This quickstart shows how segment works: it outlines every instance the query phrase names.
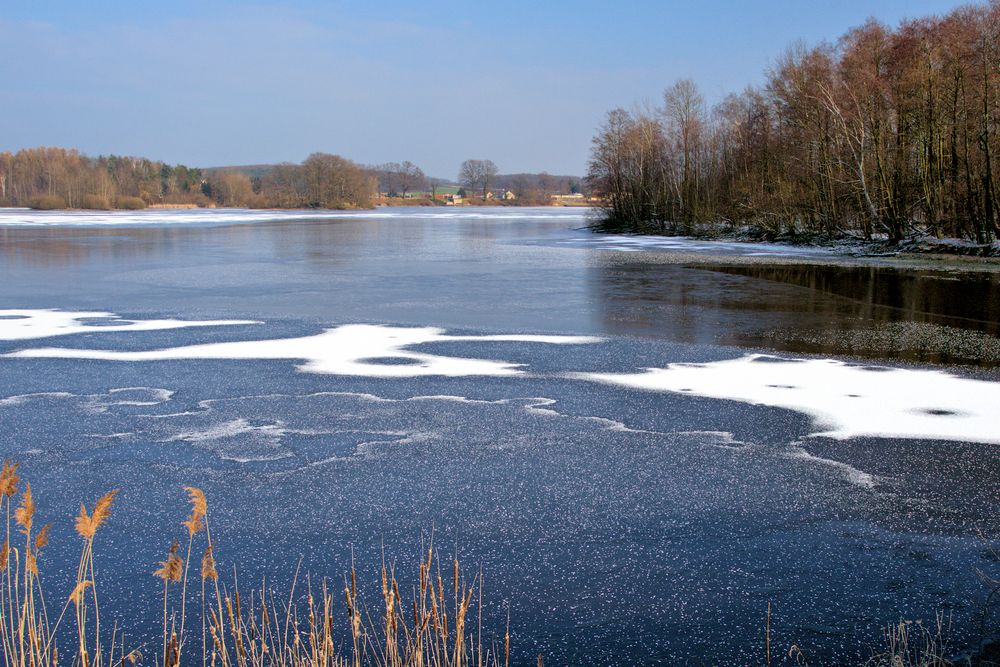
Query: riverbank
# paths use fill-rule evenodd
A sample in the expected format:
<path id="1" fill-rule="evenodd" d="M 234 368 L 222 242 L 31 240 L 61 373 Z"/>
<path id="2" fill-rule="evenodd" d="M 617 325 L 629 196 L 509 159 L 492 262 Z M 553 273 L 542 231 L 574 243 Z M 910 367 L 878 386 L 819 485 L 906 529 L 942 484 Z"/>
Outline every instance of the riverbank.
<path id="1" fill-rule="evenodd" d="M 590 204 L 556 203 L 537 204 L 533 203 L 496 200 L 466 199 L 460 203 L 450 203 L 440 200 L 432 200 L 428 198 L 384 198 L 375 201 L 372 205 L 367 207 L 347 206 L 329 208 L 315 207 L 291 207 L 257 206 L 245 207 L 250 210 L 261 210 L 287 211 L 302 210 L 315 211 L 374 210 L 380 208 L 420 207 L 479 208 L 590 208 Z M 198 210 L 202 209 L 213 210 L 239 209 L 243 207 L 225 207 L 214 204 L 176 203 L 155 203 L 138 205 L 134 204 L 129 206 L 113 207 L 109 206 L 93 207 L 47 206 L 0 206 L 0 210 L 25 210 L 55 212 L 86 212 L 90 213 L 111 212 L 124 212 L 140 210 Z"/>
<path id="2" fill-rule="evenodd" d="M 952 255 L 968 257 L 1000 257 L 1000 240 L 984 243 L 978 243 L 966 239 L 954 238 L 938 238 L 930 234 L 919 232 L 909 234 L 897 243 L 892 243 L 885 237 L 866 240 L 851 236 L 830 237 L 825 235 L 805 234 L 791 234 L 768 236 L 747 231 L 732 235 L 734 240 L 745 240 L 755 242 L 775 242 L 793 245 L 810 245 L 833 248 L 848 254 L 859 256 L 898 256 L 911 254 L 926 255 Z"/>
<path id="3" fill-rule="evenodd" d="M 891 243 L 886 237 L 867 240 L 849 235 L 833 236 L 821 234 L 802 233 L 766 234 L 751 228 L 716 228 L 696 231 L 688 234 L 651 231 L 634 232 L 603 226 L 599 221 L 588 226 L 595 234 L 657 239 L 693 239 L 701 241 L 729 242 L 828 249 L 834 255 L 858 258 L 912 258 L 921 257 L 933 261 L 954 259 L 983 260 L 985 264 L 1000 267 L 1000 239 L 985 244 L 958 238 L 938 238 L 926 233 L 915 232 L 908 235 L 898 243 Z"/>
<path id="4" fill-rule="evenodd" d="M 416 198 L 395 198 L 379 198 L 374 206 L 379 207 L 406 207 L 410 206 L 429 207 L 433 206 L 462 208 L 467 207 L 516 208 L 570 208 L 585 209 L 592 208 L 594 204 L 586 201 L 580 202 L 545 199 L 541 201 L 521 199 L 512 199 L 506 200 L 493 198 L 487 199 L 475 197 L 462 197 L 460 201 L 451 200 L 433 199 L 428 197 Z"/>
<path id="5" fill-rule="evenodd" d="M 243 207 L 229 206 L 220 206 L 213 203 L 205 204 L 182 203 L 178 204 L 170 203 L 147 203 L 137 200 L 128 205 L 83 207 L 72 207 L 63 205 L 53 206 L 0 206 L 0 210 L 27 210 L 43 212 L 81 212 L 90 213 L 113 212 L 131 212 L 145 210 L 229 210 L 292 211 L 297 210 L 320 211 L 372 210 L 378 206 L 363 207 L 348 205 L 333 207 L 294 207 L 254 206 Z"/>

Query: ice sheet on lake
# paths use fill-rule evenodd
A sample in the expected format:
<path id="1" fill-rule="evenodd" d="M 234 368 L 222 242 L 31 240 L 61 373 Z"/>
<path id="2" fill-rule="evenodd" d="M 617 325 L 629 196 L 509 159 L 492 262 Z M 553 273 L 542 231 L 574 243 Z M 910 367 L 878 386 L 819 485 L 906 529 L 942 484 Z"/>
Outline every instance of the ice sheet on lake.
<path id="1" fill-rule="evenodd" d="M 525 335 L 447 335 L 443 329 L 428 327 L 400 327 L 354 324 L 329 329 L 318 335 L 296 338 L 204 344 L 147 351 L 123 351 L 88 349 L 44 348 L 21 350 L 5 356 L 89 359 L 117 361 L 147 361 L 189 359 L 239 359 L 256 360 L 279 359 L 305 360 L 299 370 L 316 373 L 391 378 L 405 378 L 425 376 L 508 376 L 523 373 L 522 365 L 503 361 L 445 356 L 414 351 L 405 348 L 428 343 L 470 342 L 522 342 L 552 344 L 586 344 L 600 342 L 600 338 L 585 336 Z"/>
<path id="2" fill-rule="evenodd" d="M 673 237 L 642 235 L 626 235 L 591 233 L 558 242 L 565 245 L 623 252 L 640 252 L 644 251 L 665 252 L 701 252 L 748 256 L 801 256 L 828 255 L 833 252 L 830 248 L 799 246 L 777 243 L 758 243 L 733 241 L 703 240 L 687 237 Z"/>
<path id="3" fill-rule="evenodd" d="M 333 391 L 299 395 L 279 393 L 179 401 L 173 390 L 151 387 L 123 387 L 96 394 L 61 392 L 25 394 L 0 398 L 0 420 L 15 433 L 30 424 L 32 445 L 17 454 L 55 456 L 61 460 L 84 461 L 110 453 L 119 458 L 174 465 L 178 458 L 205 469 L 221 465 L 249 466 L 262 473 L 284 475 L 306 468 L 382 457 L 400 449 L 473 441 L 475 448 L 498 449 L 541 446 L 560 438 L 599 439 L 603 445 L 619 438 L 630 447 L 640 443 L 688 449 L 706 448 L 769 455 L 768 450 L 738 439 L 729 431 L 659 431 L 637 428 L 607 417 L 557 411 L 557 399 L 541 396 L 486 399 L 444 394 L 421 394 L 399 398 L 361 392 Z M 801 442 L 793 442 L 790 450 L 778 451 L 777 455 L 820 464 L 862 487 L 871 488 L 874 478 L 843 463 L 810 455 Z M 423 403 L 437 404 L 431 409 L 418 406 Z M 39 421 L 38 414 L 49 414 L 50 418 Z"/>
<path id="4" fill-rule="evenodd" d="M 1000 444 L 1000 420 L 995 409 L 1000 403 L 1000 383 L 963 378 L 940 371 L 861 366 L 830 359 L 791 359 L 753 353 L 740 358 L 700 364 L 671 364 L 664 368 L 629 374 L 601 373 L 575 374 L 579 378 L 647 390 L 675 392 L 789 409 L 810 415 L 821 430 L 811 435 L 843 439 L 860 436 L 949 440 Z"/>
<path id="5" fill-rule="evenodd" d="M 245 224 L 289 220 L 395 219 L 406 218 L 453 220 L 487 220 L 508 221 L 534 219 L 584 220 L 589 209 L 572 209 L 520 207 L 516 209 L 480 207 L 442 210 L 411 207 L 355 211 L 307 210 L 213 209 L 150 209 L 138 211 L 37 211 L 24 208 L 0 209 L 0 226 L 36 227 L 41 226 L 72 227 L 120 227 L 178 225 L 212 225 Z"/>
<path id="6" fill-rule="evenodd" d="M 68 311 L 36 309 L 0 309 L 0 339 L 9 341 L 26 340 L 81 333 L 162 330 L 195 327 L 226 326 L 258 323 L 253 321 L 239 320 L 211 320 L 191 321 L 168 319 L 134 320 L 125 320 L 112 313 L 102 312 Z"/>

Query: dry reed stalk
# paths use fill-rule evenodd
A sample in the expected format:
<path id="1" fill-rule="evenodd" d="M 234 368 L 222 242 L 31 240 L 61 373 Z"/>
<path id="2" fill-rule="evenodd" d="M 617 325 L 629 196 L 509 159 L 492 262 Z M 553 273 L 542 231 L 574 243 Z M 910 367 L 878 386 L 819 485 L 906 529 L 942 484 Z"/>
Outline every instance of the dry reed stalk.
<path id="1" fill-rule="evenodd" d="M 171 640 L 176 638 L 172 617 L 168 629 L 168 613 L 169 585 L 180 581 L 183 575 L 184 565 L 177 553 L 179 549 L 179 542 L 175 539 L 169 548 L 166 560 L 160 562 L 160 567 L 152 574 L 163 581 L 163 621 L 161 649 L 162 667 L 173 667 L 180 658 L 179 647 L 171 647 Z"/>
<path id="2" fill-rule="evenodd" d="M 40 578 L 40 560 L 49 542 L 51 525 L 47 524 L 35 533 L 37 506 L 30 484 L 26 484 L 16 508 L 12 506 L 20 480 L 17 474 L 18 465 L 5 460 L 0 473 L 0 507 L 7 519 L 3 545 L 0 549 L 0 642 L 7 667 L 51 667 L 59 663 L 59 651 L 55 644 L 58 631 L 69 607 L 73 605 L 77 621 L 77 649 L 73 662 L 84 667 L 100 667 L 113 663 L 118 634 L 117 628 L 113 628 L 107 650 L 102 644 L 103 634 L 100 629 L 99 601 L 94 583 L 92 558 L 94 537 L 97 531 L 108 519 L 115 492 L 107 494 L 97 501 L 92 515 L 81 509 L 83 516 L 77 519 L 77 532 L 84 538 L 74 586 L 55 623 L 51 623 Z M 17 549 L 12 540 L 14 527 L 23 537 L 23 548 Z M 87 611 L 92 605 L 94 618 L 93 631 L 88 630 Z M 119 648 L 119 655 L 124 656 L 123 648 Z"/>
<path id="3" fill-rule="evenodd" d="M 767 607 L 765 639 L 765 658 L 767 667 L 771 667 L 771 603 L 769 600 Z"/>
<path id="4" fill-rule="evenodd" d="M 944 614 L 940 612 L 935 615 L 934 625 L 928 625 L 919 620 L 915 621 L 902 620 L 886 627 L 884 631 L 885 647 L 882 652 L 874 654 L 867 664 L 872 667 L 951 667 L 954 663 L 947 658 L 951 653 L 948 643 L 948 634 L 950 627 L 950 621 L 946 621 Z"/>
<path id="5" fill-rule="evenodd" d="M 207 515 L 207 500 L 204 494 L 200 489 L 193 487 L 185 487 L 184 489 L 188 494 L 192 507 L 191 514 L 182 524 L 187 528 L 188 536 L 187 554 L 184 560 L 184 571 L 182 579 L 180 637 L 177 653 L 178 659 L 183 646 L 183 640 L 185 636 L 186 608 L 188 573 L 188 569 L 190 565 L 192 549 L 195 535 L 205 529 L 205 519 Z"/>
<path id="6" fill-rule="evenodd" d="M 489 653 L 482 650 L 482 572 L 467 583 L 463 582 L 457 558 L 452 560 L 451 590 L 447 592 L 433 543 L 420 555 L 419 576 L 410 599 L 404 599 L 394 566 L 383 561 L 381 573 L 383 611 L 376 623 L 362 604 L 354 562 L 343 586 L 350 638 L 345 654 L 335 649 L 335 603 L 325 579 L 317 595 L 308 576 L 304 605 L 295 601 L 300 567 L 298 565 L 286 602 L 276 605 L 274 591 L 264 581 L 245 603 L 234 574 L 232 594 L 223 594 L 209 525 L 207 499 L 200 489 L 185 487 L 192 511 L 182 525 L 187 531 L 186 558 L 181 556 L 181 543 L 175 540 L 154 575 L 163 582 L 163 625 L 160 651 L 154 662 L 164 667 L 179 667 L 190 662 L 186 617 L 190 560 L 196 544 L 204 550 L 196 576 L 201 579 L 202 667 L 441 667 L 499 667 L 498 652 Z M 6 516 L 6 531 L 0 549 L 0 648 L 4 656 L 3 667 L 55 667 L 61 659 L 82 667 L 122 667 L 139 663 L 143 657 L 138 648 L 126 652 L 123 632 L 113 625 L 109 639 L 102 636 L 94 563 L 94 537 L 110 517 L 116 490 L 102 496 L 90 510 L 82 504 L 73 526 L 83 541 L 74 584 L 55 623 L 50 625 L 39 575 L 39 561 L 49 541 L 50 529 L 47 525 L 36 532 L 37 506 L 30 485 L 25 484 L 19 499 L 18 465 L 5 460 L 0 472 L 0 512 Z M 61 657 L 55 643 L 57 632 L 71 605 L 76 622 L 76 646 L 72 654 Z M 510 657 L 509 621 L 504 643 L 505 665 Z M 469 618 L 477 618 L 480 629 L 473 635 L 468 629 Z M 479 615 L 470 617 L 474 600 L 479 602 Z M 20 548 L 11 537 L 23 537 Z M 431 574 L 437 565 L 436 581 Z"/>

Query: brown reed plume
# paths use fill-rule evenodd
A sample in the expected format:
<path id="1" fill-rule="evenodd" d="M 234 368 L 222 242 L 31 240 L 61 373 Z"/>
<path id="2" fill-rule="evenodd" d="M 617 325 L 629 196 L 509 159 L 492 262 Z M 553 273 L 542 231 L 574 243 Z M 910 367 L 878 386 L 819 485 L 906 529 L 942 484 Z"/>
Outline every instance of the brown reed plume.
<path id="1" fill-rule="evenodd" d="M 112 490 L 100 498 L 95 504 L 92 513 L 88 514 L 85 505 L 81 504 L 80 511 L 75 521 L 75 528 L 77 533 L 86 540 L 93 540 L 98 528 L 105 523 L 110 516 L 110 511 L 114 498 L 118 492 L 117 490 Z"/>
<path id="2" fill-rule="evenodd" d="M 54 667 L 60 660 L 55 638 L 68 609 L 72 604 L 77 627 L 77 645 L 72 663 L 85 667 L 101 667 L 114 664 L 117 631 L 113 630 L 106 644 L 102 644 L 99 601 L 94 581 L 93 546 L 96 531 L 110 518 L 110 509 L 116 492 L 112 491 L 99 499 L 90 514 L 83 505 L 75 523 L 77 532 L 84 540 L 74 584 L 55 623 L 51 623 L 40 578 L 39 560 L 50 539 L 51 523 L 34 532 L 38 507 L 30 485 L 26 483 L 16 508 L 13 503 L 21 480 L 17 473 L 19 465 L 6 460 L 0 470 L 0 509 L 6 518 L 4 541 L 0 551 L 0 645 L 8 666 Z M 23 536 L 22 546 L 18 548 L 13 538 L 15 531 Z M 119 660 L 128 659 L 119 647 Z M 87 622 L 92 612 L 92 626 Z"/>
<path id="3" fill-rule="evenodd" d="M 11 497 L 16 494 L 17 486 L 20 478 L 16 474 L 18 468 L 20 464 L 16 464 L 6 459 L 0 471 L 0 495 L 7 497 Z"/>
<path id="4" fill-rule="evenodd" d="M 182 523 L 188 544 L 175 540 L 154 574 L 163 584 L 163 627 L 159 651 L 152 662 L 160 667 L 179 667 L 201 661 L 204 667 L 495 667 L 508 664 L 510 645 L 509 630 L 500 648 L 483 648 L 480 614 L 478 632 L 468 631 L 474 608 L 482 608 L 481 573 L 466 582 L 455 558 L 448 562 L 449 577 L 443 577 L 441 561 L 432 544 L 421 553 L 418 582 L 409 596 L 402 591 L 393 566 L 383 560 L 381 571 L 381 612 L 370 612 L 362 600 L 357 571 L 353 563 L 344 585 L 347 624 L 344 645 L 337 647 L 342 613 L 325 578 L 314 587 L 312 579 L 305 576 L 305 591 L 296 593 L 300 578 L 296 570 L 290 590 L 280 603 L 266 582 L 243 596 L 234 576 L 230 589 L 221 587 L 216 547 L 211 538 L 208 498 L 199 488 L 184 487 L 192 510 Z M 127 651 L 116 625 L 109 634 L 102 629 L 94 561 L 96 535 L 108 523 L 117 491 L 106 493 L 89 509 L 82 503 L 73 525 L 83 544 L 75 578 L 55 622 L 50 623 L 39 575 L 39 560 L 50 539 L 49 525 L 36 532 L 38 508 L 30 485 L 22 487 L 17 464 L 6 460 L 0 470 L 0 514 L 6 517 L 6 532 L 0 550 L 0 647 L 5 659 L 1 667 L 55 667 L 62 661 L 81 667 L 122 667 L 139 664 L 144 658 L 138 647 Z M 201 647 L 191 646 L 186 620 L 189 576 L 200 578 L 200 605 L 202 632 Z M 65 617 L 76 620 L 76 639 L 73 650 L 61 653 L 56 644 L 57 633 Z M 190 573 L 191 555 L 196 547 L 203 550 L 198 573 Z"/>

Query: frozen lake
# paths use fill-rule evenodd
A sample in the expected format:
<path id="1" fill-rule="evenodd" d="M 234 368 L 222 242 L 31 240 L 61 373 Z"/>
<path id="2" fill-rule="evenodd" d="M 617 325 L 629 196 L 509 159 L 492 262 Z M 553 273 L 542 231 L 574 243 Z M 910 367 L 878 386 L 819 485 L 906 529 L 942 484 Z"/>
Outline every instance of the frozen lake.
<path id="1" fill-rule="evenodd" d="M 339 578 L 354 556 L 373 582 L 383 543 L 405 573 L 423 536 L 433 530 L 439 546 L 486 572 L 486 623 L 501 635 L 509 607 L 517 665 L 543 653 L 547 663 L 735 664 L 761 660 L 765 612 L 771 601 L 774 647 L 798 644 L 816 664 L 867 658 L 885 622 L 951 612 L 963 642 L 984 593 L 974 569 L 1000 570 L 981 534 L 996 535 L 1000 386 L 1000 286 L 995 273 L 955 274 L 837 257 L 831 250 L 639 237 L 598 237 L 583 229 L 587 213 L 576 209 L 410 209 L 364 212 L 174 211 L 104 214 L 0 210 L 0 453 L 23 462 L 45 521 L 54 521 L 48 580 L 59 586 L 56 564 L 76 558 L 69 516 L 109 488 L 121 488 L 115 516 L 97 544 L 103 604 L 146 617 L 151 637 L 158 637 L 157 587 L 151 576 L 187 510 L 180 486 L 200 485 L 209 495 L 222 568 L 238 553 L 241 579 L 287 581 L 301 557 L 303 571 Z"/>

